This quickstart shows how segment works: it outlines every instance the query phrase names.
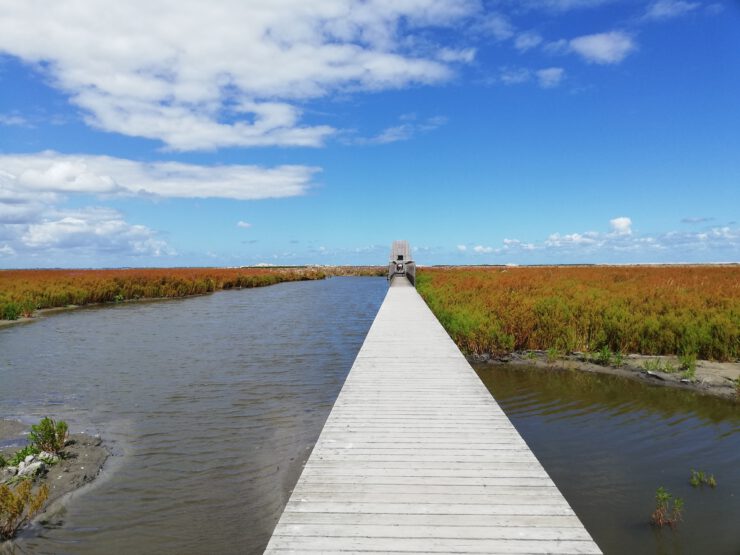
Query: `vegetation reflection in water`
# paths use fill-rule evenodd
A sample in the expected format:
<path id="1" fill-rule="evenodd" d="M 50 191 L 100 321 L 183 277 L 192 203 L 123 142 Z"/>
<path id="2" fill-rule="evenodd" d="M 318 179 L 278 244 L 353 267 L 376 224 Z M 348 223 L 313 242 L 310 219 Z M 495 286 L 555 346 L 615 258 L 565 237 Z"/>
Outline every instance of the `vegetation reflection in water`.
<path id="1" fill-rule="evenodd" d="M 740 444 L 740 405 L 675 389 L 652 387 L 618 377 L 565 370 L 561 371 L 481 365 L 476 368 L 481 378 L 517 428 L 605 553 L 663 554 L 684 553 L 740 554 Z M 655 506 L 655 491 L 661 486 L 684 501 L 683 520 L 674 528 L 655 529 L 649 525 L 650 516 Z M 690 482 L 692 467 L 705 469 L 717 478 L 717 488 L 693 488 Z"/>

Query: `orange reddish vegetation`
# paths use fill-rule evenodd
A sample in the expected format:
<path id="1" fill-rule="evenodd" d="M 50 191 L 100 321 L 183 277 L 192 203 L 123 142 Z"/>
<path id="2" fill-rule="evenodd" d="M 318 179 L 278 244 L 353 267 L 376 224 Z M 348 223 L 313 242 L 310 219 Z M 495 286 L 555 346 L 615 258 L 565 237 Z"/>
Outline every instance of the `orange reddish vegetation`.
<path id="1" fill-rule="evenodd" d="M 368 268 L 265 268 L 167 268 L 163 269 L 60 270 L 0 270 L 0 319 L 16 319 L 20 316 L 29 316 L 37 309 L 150 298 L 181 297 L 206 293 L 223 289 L 257 287 L 287 281 L 322 279 L 328 275 L 340 275 L 377 274 L 378 269 Z"/>
<path id="2" fill-rule="evenodd" d="M 541 267 L 427 268 L 418 271 L 417 288 L 433 311 L 459 346 L 468 353 L 503 353 L 520 350 L 596 351 L 605 347 L 615 352 L 655 355 L 682 354 L 717 360 L 736 360 L 740 355 L 740 266 L 721 266 Z"/>

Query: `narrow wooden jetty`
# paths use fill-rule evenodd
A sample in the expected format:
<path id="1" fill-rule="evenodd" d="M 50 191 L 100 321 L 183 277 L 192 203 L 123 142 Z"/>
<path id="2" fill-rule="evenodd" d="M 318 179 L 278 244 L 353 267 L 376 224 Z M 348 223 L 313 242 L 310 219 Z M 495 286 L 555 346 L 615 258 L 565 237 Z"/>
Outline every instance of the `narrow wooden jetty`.
<path id="1" fill-rule="evenodd" d="M 601 553 L 584 526 L 423 300 L 404 277 L 395 277 L 392 284 L 267 547 L 266 553 L 579 553 Z"/>

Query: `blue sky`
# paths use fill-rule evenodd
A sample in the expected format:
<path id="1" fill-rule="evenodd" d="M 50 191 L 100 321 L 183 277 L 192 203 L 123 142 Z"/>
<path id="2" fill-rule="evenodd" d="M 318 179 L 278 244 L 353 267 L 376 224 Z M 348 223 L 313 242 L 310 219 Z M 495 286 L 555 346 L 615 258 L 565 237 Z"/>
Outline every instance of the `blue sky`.
<path id="1" fill-rule="evenodd" d="M 33 0 L 4 3 L 0 28 L 0 268 L 290 264 L 383 264 L 392 239 L 409 239 L 420 264 L 739 262 L 740 250 L 740 3 L 694 0 L 453 0 L 213 1 L 130 1 L 114 7 L 90 0 L 53 5 Z"/>

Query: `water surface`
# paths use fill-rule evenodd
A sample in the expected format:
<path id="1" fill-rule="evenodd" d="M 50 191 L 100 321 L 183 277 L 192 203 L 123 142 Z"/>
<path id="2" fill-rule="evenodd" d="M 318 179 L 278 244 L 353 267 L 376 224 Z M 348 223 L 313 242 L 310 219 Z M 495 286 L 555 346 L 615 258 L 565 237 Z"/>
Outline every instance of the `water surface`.
<path id="1" fill-rule="evenodd" d="M 48 414 L 68 421 L 73 431 L 99 432 L 114 451 L 103 476 L 69 502 L 37 535 L 26 533 L 17 541 L 17 553 L 259 553 L 263 550 L 367 332 L 388 288 L 383 278 L 334 278 L 323 281 L 286 283 L 264 288 L 222 292 L 204 297 L 83 309 L 42 318 L 33 323 L 0 329 L 0 416 L 34 422 Z"/>
<path id="2" fill-rule="evenodd" d="M 691 554 L 740 555 L 740 406 L 723 400 L 663 387 L 654 387 L 617 377 L 568 371 L 482 366 L 476 368 L 479 375 L 545 468 L 605 554 Z M 662 486 L 685 501 L 684 520 L 674 529 L 655 530 L 648 524 L 657 486 Z M 688 482 L 692 467 L 715 474 L 718 488 L 693 489 Z"/>

